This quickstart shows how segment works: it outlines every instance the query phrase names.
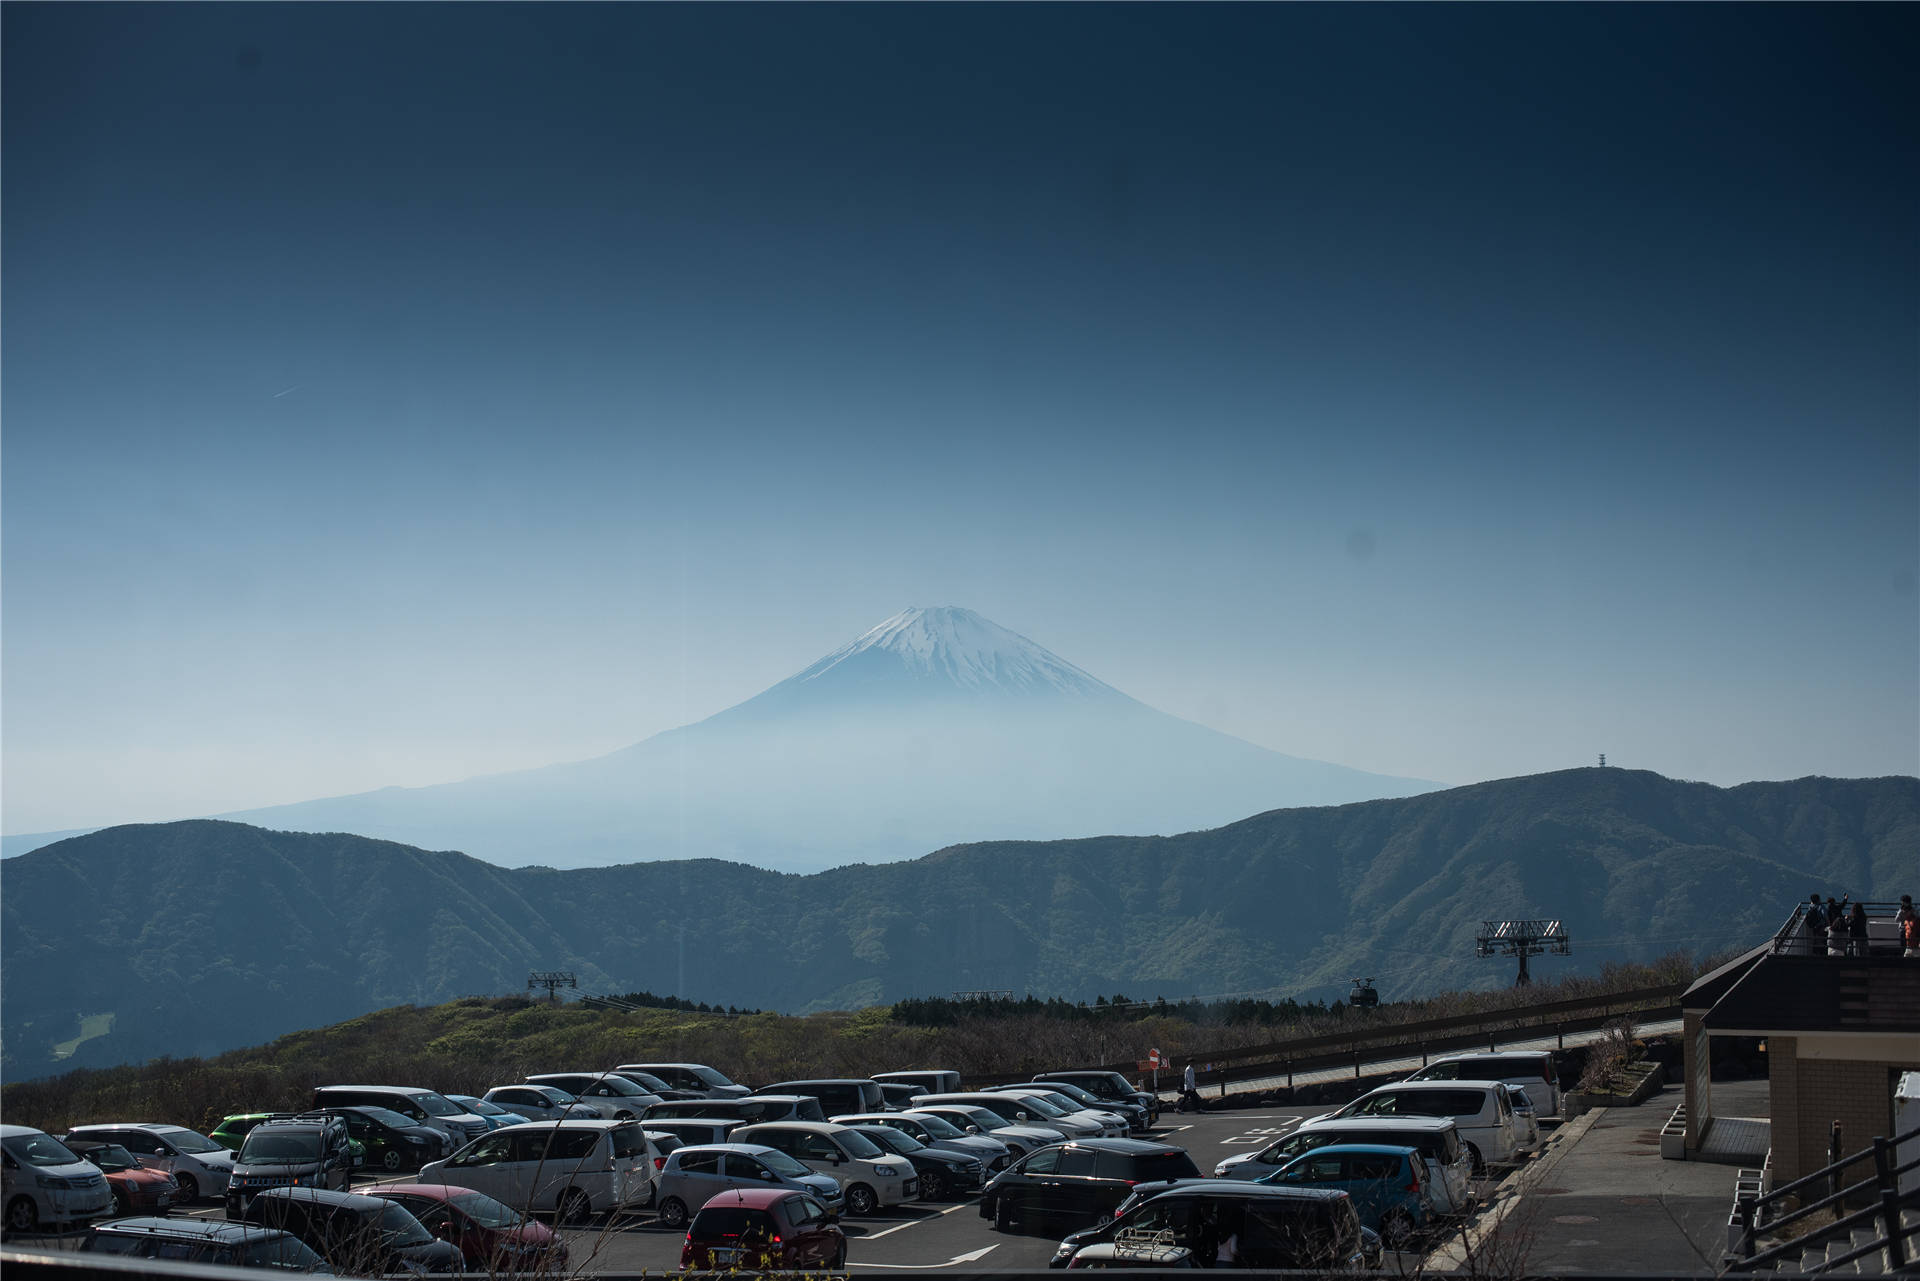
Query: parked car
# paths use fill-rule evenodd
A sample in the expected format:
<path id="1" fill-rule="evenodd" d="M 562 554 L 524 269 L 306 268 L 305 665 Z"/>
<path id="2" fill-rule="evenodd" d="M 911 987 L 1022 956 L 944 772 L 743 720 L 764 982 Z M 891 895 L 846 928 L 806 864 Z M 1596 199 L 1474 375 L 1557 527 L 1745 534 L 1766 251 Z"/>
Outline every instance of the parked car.
<path id="1" fill-rule="evenodd" d="M 736 1130 L 733 1142 L 759 1144 L 784 1152 L 812 1171 L 829 1175 L 842 1185 L 847 1214 L 867 1216 L 882 1207 L 900 1204 L 918 1196 L 918 1182 L 910 1162 L 887 1155 L 857 1130 L 828 1123 L 788 1121 L 757 1124 Z"/>
<path id="2" fill-rule="evenodd" d="M 383 1107 L 368 1105 L 355 1105 L 322 1110 L 301 1116 L 334 1115 L 343 1119 L 354 1142 L 360 1145 L 359 1161 L 366 1167 L 392 1172 L 418 1168 L 427 1161 L 449 1154 L 455 1146 L 444 1130 L 416 1124 L 407 1116 Z"/>
<path id="3" fill-rule="evenodd" d="M 398 1183 L 367 1188 L 367 1194 L 394 1202 L 412 1214 L 432 1235 L 452 1243 L 461 1253 L 466 1270 L 493 1274 L 523 1272 L 563 1272 L 570 1254 L 566 1241 L 547 1226 L 478 1191 L 444 1184 Z"/>
<path id="4" fill-rule="evenodd" d="M 992 1113 L 1008 1126 L 1022 1127 L 1037 1140 L 1024 1143 L 1028 1149 L 1064 1141 L 1075 1136 L 1065 1127 L 1054 1124 L 1023 1100 L 1007 1095 L 979 1091 L 956 1094 L 937 1094 L 924 1097 L 915 1110 L 923 1111 L 930 1107 L 959 1106 Z"/>
<path id="5" fill-rule="evenodd" d="M 1048 1090 L 1064 1096 L 1086 1110 L 1097 1112 L 1108 1112 L 1123 1118 L 1132 1134 L 1142 1134 L 1151 1127 L 1151 1117 L 1148 1109 L 1143 1105 L 1130 1100 L 1101 1099 L 1072 1082 L 1050 1080 L 1038 1083 Z"/>
<path id="6" fill-rule="evenodd" d="M 1481 1173 L 1488 1163 L 1510 1163 L 1515 1155 L 1512 1108 L 1505 1089 L 1495 1081 L 1403 1082 L 1377 1087 L 1320 1120 L 1368 1116 L 1447 1116 L 1455 1122 L 1471 1156 L 1475 1173 Z"/>
<path id="7" fill-rule="evenodd" d="M 1257 1182 L 1264 1184 L 1333 1188 L 1348 1192 L 1363 1225 L 1379 1233 L 1392 1249 L 1405 1249 L 1430 1225 L 1433 1215 L 1424 1158 L 1412 1147 L 1369 1144 L 1333 1144 L 1307 1152 Z"/>
<path id="8" fill-rule="evenodd" d="M 851 1128 L 864 1135 L 883 1151 L 906 1159 L 912 1166 L 919 1183 L 919 1198 L 926 1200 L 943 1200 L 971 1194 L 983 1188 L 987 1177 L 984 1163 L 976 1156 L 941 1150 L 926 1145 L 901 1130 L 877 1124 L 850 1124 Z"/>
<path id="9" fill-rule="evenodd" d="M 1537 1154 L 1543 1147 L 1538 1114 L 1528 1090 L 1503 1082 L 1513 1117 L 1512 1127 L 1516 1154 L 1521 1156 Z"/>
<path id="10" fill-rule="evenodd" d="M 68 1149 L 61 1141 L 35 1128 L 0 1124 L 0 1200 L 4 1201 L 4 1225 L 9 1232 L 30 1233 L 48 1226 L 89 1220 L 110 1214 L 115 1201 L 103 1172 Z"/>
<path id="11" fill-rule="evenodd" d="M 159 1123 L 102 1123 L 74 1127 L 65 1138 L 117 1143 L 133 1155 L 144 1167 L 170 1172 L 178 1183 L 180 1203 L 191 1203 L 203 1197 L 223 1198 L 236 1156 L 204 1135 L 184 1127 Z"/>
<path id="12" fill-rule="evenodd" d="M 648 1107 L 664 1101 L 617 1073 L 571 1072 L 541 1074 L 527 1077 L 528 1083 L 550 1085 L 574 1094 L 580 1104 L 591 1108 L 604 1118 L 616 1120 L 636 1120 Z"/>
<path id="13" fill-rule="evenodd" d="M 1472 1208 L 1471 1178 L 1473 1170 L 1471 1157 L 1452 1118 L 1409 1116 L 1390 1117 L 1362 1117 L 1312 1121 L 1263 1149 L 1226 1158 L 1215 1167 L 1215 1177 L 1257 1180 L 1280 1169 L 1303 1153 L 1332 1144 L 1367 1143 L 1414 1147 L 1420 1151 L 1428 1169 L 1427 1183 L 1434 1210 L 1442 1214 L 1467 1214 Z"/>
<path id="14" fill-rule="evenodd" d="M 1534 1051 L 1498 1051 L 1457 1053 L 1434 1059 L 1405 1079 L 1411 1081 L 1489 1080 L 1503 1082 L 1526 1090 L 1546 1119 L 1557 1118 L 1562 1107 L 1556 1058 L 1552 1051 Z"/>
<path id="15" fill-rule="evenodd" d="M 1205 1179 L 1143 1186 L 1124 1202 L 1111 1220 L 1065 1237 L 1049 1265 L 1064 1268 L 1083 1245 L 1141 1242 L 1186 1249 L 1199 1265 L 1324 1272 L 1368 1270 L 1377 1260 L 1350 1197 L 1341 1191 Z"/>
<path id="16" fill-rule="evenodd" d="M 198 1218 L 134 1217 L 97 1224 L 80 1243 L 79 1250 L 93 1254 L 211 1265 L 250 1267 L 323 1274 L 332 1273 L 325 1260 L 299 1238 L 285 1231 L 220 1220 Z"/>
<path id="17" fill-rule="evenodd" d="M 837 1214 L 844 1203 L 839 1181 L 829 1175 L 816 1173 L 785 1153 L 765 1145 L 724 1143 L 683 1147 L 668 1156 L 659 1181 L 656 1208 L 661 1225 L 675 1230 L 688 1224 L 693 1214 L 719 1193 L 733 1189 L 762 1188 L 784 1189 L 814 1196 Z"/>
<path id="18" fill-rule="evenodd" d="M 420 1183 L 441 1183 L 474 1189 L 522 1211 L 553 1211 L 562 1223 L 581 1223 L 597 1213 L 612 1213 L 645 1205 L 652 1196 L 655 1177 L 654 1152 L 639 1123 L 597 1119 L 531 1123 L 494 1132 L 467 1145 L 448 1158 L 425 1165 L 415 1180 Z"/>
<path id="19" fill-rule="evenodd" d="M 529 1083 L 493 1087 L 486 1092 L 484 1100 L 525 1120 L 548 1121 L 566 1119 L 592 1119 L 602 1117 L 600 1110 L 582 1103 L 570 1092 L 554 1085 Z"/>
<path id="20" fill-rule="evenodd" d="M 891 1082 L 878 1082 L 883 1096 L 889 1109 L 902 1110 L 913 1106 L 914 1100 L 930 1092 L 923 1087 L 909 1083 Z"/>
<path id="21" fill-rule="evenodd" d="M 304 1118 L 266 1121 L 250 1129 L 244 1141 L 225 1192 L 227 1218 L 242 1219 L 248 1201 L 265 1188 L 289 1186 L 330 1188 L 344 1191 L 350 1187 L 353 1162 L 349 1130 L 344 1118 L 326 1114 Z"/>
<path id="22" fill-rule="evenodd" d="M 884 1126 L 907 1134 L 926 1146 L 978 1159 L 989 1177 L 1011 1163 L 1011 1150 L 999 1139 L 983 1134 L 967 1134 L 939 1116 L 914 1112 L 899 1113 L 855 1114 L 832 1117 L 835 1123 L 860 1126 L 871 1125 Z"/>
<path id="23" fill-rule="evenodd" d="M 648 1116 L 642 1123 L 648 1133 L 665 1132 L 676 1136 L 688 1145 L 710 1145 L 728 1142 L 732 1132 L 746 1123 L 737 1119 L 690 1117 L 686 1118 L 663 1118 Z"/>
<path id="24" fill-rule="evenodd" d="M 217 1126 L 207 1132 L 207 1137 L 219 1146 L 238 1153 L 249 1130 L 263 1121 L 289 1115 L 288 1113 L 259 1111 L 226 1115 Z"/>
<path id="25" fill-rule="evenodd" d="M 113 1212 L 118 1215 L 165 1215 L 179 1197 L 178 1185 L 171 1174 L 142 1166 L 125 1148 L 117 1144 L 83 1140 L 77 1140 L 67 1146 L 77 1155 L 98 1168 L 104 1175 L 113 1198 Z"/>
<path id="26" fill-rule="evenodd" d="M 751 1095 L 741 1098 L 670 1101 L 653 1105 L 645 1111 L 642 1118 L 650 1124 L 657 1120 L 680 1118 L 735 1119 L 747 1124 L 786 1120 L 825 1121 L 826 1115 L 817 1097 L 798 1095 Z"/>
<path id="27" fill-rule="evenodd" d="M 248 1201 L 244 1222 L 291 1233 L 322 1257 L 335 1272 L 375 1276 L 390 1272 L 459 1272 L 464 1266 L 458 1247 L 435 1238 L 414 1216 L 398 1204 L 365 1194 L 310 1187 L 284 1187 L 263 1189 Z"/>
<path id="28" fill-rule="evenodd" d="M 623 1073 L 630 1069 L 646 1073 L 664 1082 L 672 1088 L 709 1098 L 719 1099 L 743 1097 L 752 1092 L 746 1087 L 735 1083 L 710 1066 L 696 1063 L 638 1063 L 618 1065 L 615 1070 Z"/>
<path id="29" fill-rule="evenodd" d="M 315 1088 L 313 1109 L 365 1106 L 382 1107 L 398 1113 L 416 1124 L 439 1130 L 457 1147 L 492 1130 L 492 1126 L 483 1118 L 467 1112 L 437 1092 L 418 1087 L 373 1085 L 330 1085 Z"/>
<path id="30" fill-rule="evenodd" d="M 1054 1129 L 1010 1123 L 995 1112 L 979 1106 L 930 1104 L 924 1101 L 910 1113 L 917 1117 L 938 1117 L 964 1133 L 985 1135 L 1006 1144 L 1011 1158 L 1016 1160 L 1032 1150 L 1064 1141 L 1064 1136 Z"/>
<path id="31" fill-rule="evenodd" d="M 1157 1121 L 1160 1110 L 1158 1096 L 1150 1092 L 1138 1089 L 1122 1075 L 1114 1070 L 1059 1070 L 1037 1074 L 1033 1079 L 1037 1082 L 1070 1083 L 1103 1101 L 1120 1102 L 1131 1102 L 1145 1110 L 1149 1127 Z"/>
<path id="32" fill-rule="evenodd" d="M 482 1098 L 460 1094 L 446 1094 L 450 1101 L 487 1121 L 493 1129 L 505 1128 L 529 1119 Z"/>
<path id="33" fill-rule="evenodd" d="M 1139 1139 L 1098 1137 L 1039 1148 L 994 1177 L 982 1193 L 978 1211 L 1000 1231 L 1011 1231 L 1016 1224 L 1029 1232 L 1043 1219 L 1064 1221 L 1078 1228 L 1109 1217 L 1138 1184 L 1201 1176 L 1187 1150 L 1167 1143 Z"/>
<path id="34" fill-rule="evenodd" d="M 673 1087 L 661 1078 L 640 1068 L 629 1066 L 612 1069 L 641 1088 L 665 1101 L 704 1098 L 709 1096 L 707 1090 L 696 1090 Z"/>
<path id="35" fill-rule="evenodd" d="M 732 1190 L 720 1194 L 699 1210 L 689 1225 L 679 1264 L 686 1271 L 759 1271 L 821 1269 L 839 1271 L 845 1267 L 846 1239 L 833 1212 L 812 1196 L 782 1188 Z"/>
<path id="36" fill-rule="evenodd" d="M 1127 1137 L 1130 1128 L 1124 1117 L 1110 1111 L 1087 1109 L 1070 1098 L 1047 1088 L 1030 1085 L 994 1086 L 988 1092 L 1008 1095 L 1021 1100 L 1031 1109 L 1038 1112 L 1040 1123 L 1069 1132 L 1067 1137 Z"/>
<path id="37" fill-rule="evenodd" d="M 949 1070 L 905 1070 L 873 1074 L 873 1080 L 882 1083 L 904 1083 L 921 1087 L 925 1093 L 956 1093 L 963 1089 L 961 1076 L 958 1072 Z"/>
<path id="38" fill-rule="evenodd" d="M 753 1091 L 757 1095 L 802 1095 L 817 1098 L 825 1114 L 878 1112 L 890 1110 L 879 1084 L 871 1079 L 842 1078 L 787 1081 L 766 1086 Z"/>

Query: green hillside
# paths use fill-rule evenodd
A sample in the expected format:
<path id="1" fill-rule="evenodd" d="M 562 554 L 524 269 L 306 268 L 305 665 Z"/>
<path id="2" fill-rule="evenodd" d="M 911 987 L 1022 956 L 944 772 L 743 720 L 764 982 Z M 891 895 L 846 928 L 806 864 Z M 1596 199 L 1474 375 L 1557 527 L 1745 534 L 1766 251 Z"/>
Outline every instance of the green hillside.
<path id="1" fill-rule="evenodd" d="M 110 828 L 2 862 L 5 1069 L 9 1079 L 165 1055 L 206 1055 L 389 1006 L 520 991 L 530 969 L 573 969 L 587 991 L 675 990 L 700 1001 L 791 1011 L 858 1007 L 959 990 L 996 989 L 1080 998 L 1119 991 L 1143 996 L 1265 991 L 1304 998 L 1340 996 L 1352 974 L 1374 974 L 1386 999 L 1510 982 L 1508 968 L 1472 958 L 1472 936 L 1485 917 L 1547 915 L 1565 920 L 1577 954 L 1547 972 L 1738 946 L 1771 932 L 1808 890 L 1892 897 L 1920 882 L 1920 779 L 1800 780 L 1723 789 L 1619 769 L 1581 769 L 1338 807 L 1269 812 L 1216 830 L 1165 837 L 959 845 L 907 862 L 794 876 L 709 860 L 579 870 L 501 869 L 473 859 L 340 834 L 292 834 L 211 821 Z M 82 1016 L 108 1015 L 112 1031 L 80 1041 Z"/>

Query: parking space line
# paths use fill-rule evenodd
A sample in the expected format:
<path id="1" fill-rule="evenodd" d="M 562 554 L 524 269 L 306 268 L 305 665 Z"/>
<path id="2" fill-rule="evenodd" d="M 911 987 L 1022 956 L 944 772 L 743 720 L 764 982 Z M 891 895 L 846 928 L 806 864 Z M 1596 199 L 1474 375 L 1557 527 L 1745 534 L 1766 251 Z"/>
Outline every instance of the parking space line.
<path id="1" fill-rule="evenodd" d="M 898 1231 L 936 1221 L 937 1219 L 961 1209 L 976 1205 L 975 1201 L 969 1200 L 952 1206 L 929 1218 L 912 1220 L 886 1229 L 876 1233 L 866 1234 L 849 1240 L 870 1241 L 877 1240 Z"/>

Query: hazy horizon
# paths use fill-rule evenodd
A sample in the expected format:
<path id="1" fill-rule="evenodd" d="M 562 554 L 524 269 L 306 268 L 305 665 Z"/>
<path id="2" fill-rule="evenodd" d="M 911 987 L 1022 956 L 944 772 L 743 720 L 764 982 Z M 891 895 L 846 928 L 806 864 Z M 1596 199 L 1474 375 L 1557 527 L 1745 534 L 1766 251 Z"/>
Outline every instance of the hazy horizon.
<path id="1" fill-rule="evenodd" d="M 1608 762 L 1706 782 L 1920 773 L 1919 91 L 1908 69 L 1920 16 L 1906 6 L 11 6 L 1 8 L 4 382 L 0 382 L 0 831 L 26 833 L 214 814 L 593 758 L 738 705 L 910 604 L 970 607 L 1153 708 L 1285 754 L 1446 785 Z"/>

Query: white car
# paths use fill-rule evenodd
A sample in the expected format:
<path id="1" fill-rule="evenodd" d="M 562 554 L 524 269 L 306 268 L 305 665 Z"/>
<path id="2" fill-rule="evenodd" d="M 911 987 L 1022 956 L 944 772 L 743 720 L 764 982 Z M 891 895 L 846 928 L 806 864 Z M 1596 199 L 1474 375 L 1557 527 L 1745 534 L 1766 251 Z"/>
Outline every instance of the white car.
<path id="1" fill-rule="evenodd" d="M 852 1114 L 830 1118 L 835 1124 L 884 1125 L 907 1134 L 926 1146 L 980 1159 L 989 1172 L 997 1172 L 1011 1163 L 1011 1151 L 1004 1142 L 986 1134 L 968 1134 L 938 1116 L 908 1111 L 868 1114 Z"/>
<path id="2" fill-rule="evenodd" d="M 771 1122 L 739 1128 L 729 1137 L 732 1143 L 762 1145 L 787 1154 L 814 1172 L 828 1175 L 841 1185 L 848 1215 L 866 1216 L 883 1206 L 899 1204 L 915 1198 L 919 1192 L 917 1176 L 909 1159 L 885 1152 L 859 1131 L 847 1126 L 817 1122 Z"/>
<path id="3" fill-rule="evenodd" d="M 115 1202 L 102 1170 L 73 1153 L 58 1140 L 37 1129 L 14 1125 L 0 1125 L 0 1202 L 4 1202 L 4 1225 L 9 1232 L 27 1233 L 62 1223 L 79 1222 L 111 1214 Z"/>
<path id="4" fill-rule="evenodd" d="M 592 1109 L 603 1118 L 621 1120 L 637 1118 L 650 1106 L 664 1102 L 659 1096 L 645 1090 L 625 1077 L 612 1072 L 584 1072 L 580 1073 L 554 1073 L 530 1075 L 526 1083 L 550 1085 L 573 1094 L 579 1103 Z"/>
<path id="5" fill-rule="evenodd" d="M 555 1213 L 562 1223 L 581 1223 L 593 1215 L 643 1206 L 653 1197 L 657 1151 L 636 1122 L 593 1119 L 517 1125 L 494 1131 L 466 1145 L 450 1157 L 423 1165 L 414 1182 L 445 1184 L 479 1191 L 518 1211 Z"/>
<path id="6" fill-rule="evenodd" d="M 1005 1144 L 1012 1160 L 1018 1160 L 1032 1150 L 1065 1141 L 1065 1136 L 1055 1129 L 1030 1125 L 1015 1125 L 985 1107 L 962 1104 L 921 1103 L 909 1114 L 915 1116 L 928 1115 L 939 1118 L 967 1134 L 984 1134 Z"/>
<path id="7" fill-rule="evenodd" d="M 1428 1116 L 1447 1117 L 1454 1121 L 1473 1161 L 1474 1172 L 1481 1173 L 1488 1164 L 1511 1164 L 1517 1155 L 1512 1106 L 1503 1083 L 1485 1080 L 1460 1080 L 1452 1081 L 1405 1081 L 1378 1087 L 1323 1118 Z"/>
<path id="8" fill-rule="evenodd" d="M 492 1087 L 484 1094 L 483 1100 L 526 1119 L 543 1121 L 599 1118 L 602 1114 L 596 1109 L 582 1104 L 574 1095 L 556 1086 L 531 1084 Z"/>
<path id="9" fill-rule="evenodd" d="M 1057 1117 L 1049 1119 L 1048 1124 L 1054 1124 L 1058 1121 L 1071 1121 L 1098 1125 L 1100 1137 L 1128 1137 L 1131 1127 L 1127 1118 L 1116 1112 L 1090 1107 L 1045 1085 L 1026 1084 L 993 1088 L 991 1092 L 1009 1093 L 1033 1103 L 1054 1109 Z"/>
<path id="10" fill-rule="evenodd" d="M 181 1203 L 191 1203 L 202 1198 L 223 1200 L 237 1155 L 194 1130 L 174 1125 L 158 1123 L 102 1123 L 76 1126 L 64 1137 L 119 1144 L 135 1157 L 143 1167 L 170 1172 L 179 1185 Z"/>
<path id="11" fill-rule="evenodd" d="M 1404 1079 L 1411 1081 L 1493 1080 L 1525 1089 L 1543 1119 L 1557 1118 L 1562 1107 L 1554 1054 L 1549 1051 L 1491 1051 L 1454 1053 L 1435 1059 Z"/>

